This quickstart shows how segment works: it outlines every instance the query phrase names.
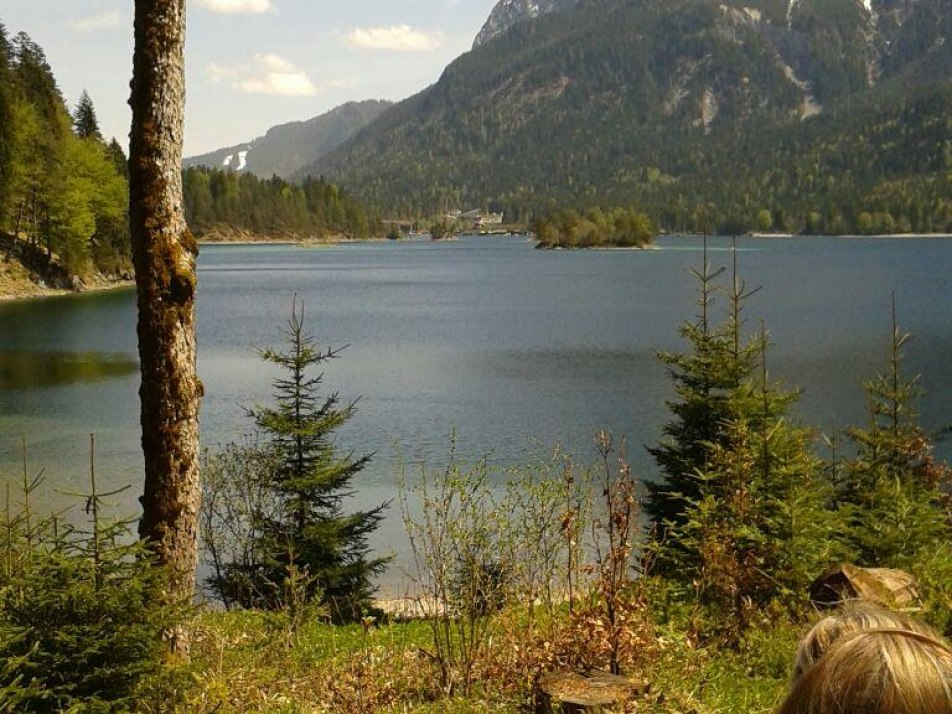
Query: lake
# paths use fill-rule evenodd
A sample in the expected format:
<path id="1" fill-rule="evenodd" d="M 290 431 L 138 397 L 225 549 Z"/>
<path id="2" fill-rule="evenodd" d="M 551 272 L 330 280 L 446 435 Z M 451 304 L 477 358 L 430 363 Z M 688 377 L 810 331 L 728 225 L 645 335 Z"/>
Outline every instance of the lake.
<path id="1" fill-rule="evenodd" d="M 526 238 L 469 238 L 452 242 L 388 242 L 308 248 L 286 245 L 204 246 L 199 261 L 199 370 L 206 387 L 201 420 L 205 447 L 237 439 L 249 429 L 245 408 L 268 402 L 274 370 L 261 362 L 255 350 L 280 344 L 295 293 L 305 305 L 307 326 L 322 346 L 349 346 L 325 370 L 325 384 L 346 400 L 359 398 L 357 415 L 338 434 L 339 447 L 376 456 L 356 484 L 355 506 L 375 504 L 394 497 L 399 461 L 445 463 L 454 433 L 458 453 L 510 465 L 550 451 L 556 443 L 586 459 L 592 456 L 592 436 L 599 427 L 627 437 L 629 456 L 642 474 L 655 472 L 642 447 L 658 440 L 672 388 L 655 352 L 680 348 L 679 324 L 695 314 L 696 285 L 689 273 L 702 259 L 700 239 L 669 236 L 647 251 L 536 251 Z M 865 423 L 862 382 L 884 368 L 891 333 L 890 298 L 895 290 L 902 328 L 915 334 L 906 351 L 908 372 L 922 374 L 921 423 L 936 434 L 952 423 L 952 242 L 943 239 L 747 238 L 738 242 L 740 272 L 749 286 L 763 286 L 745 308 L 750 332 L 766 322 L 773 344 L 768 365 L 772 377 L 804 390 L 796 414 L 805 422 L 826 430 Z M 107 487 L 134 486 L 118 499 L 118 509 L 133 513 L 141 484 L 133 292 L 116 292 L 0 304 L 0 476 L 17 479 L 22 471 L 21 440 L 26 439 L 29 474 L 45 470 L 44 502 L 65 503 L 63 492 L 86 490 L 89 433 L 96 433 L 98 479 Z M 402 528 L 396 507 L 373 540 L 377 548 L 402 550 Z M 716 266 L 731 264 L 730 241 L 712 239 L 709 260 Z M 952 445 L 940 440 L 936 453 L 949 459 Z M 395 588 L 400 576 L 394 571 L 384 581 Z"/>

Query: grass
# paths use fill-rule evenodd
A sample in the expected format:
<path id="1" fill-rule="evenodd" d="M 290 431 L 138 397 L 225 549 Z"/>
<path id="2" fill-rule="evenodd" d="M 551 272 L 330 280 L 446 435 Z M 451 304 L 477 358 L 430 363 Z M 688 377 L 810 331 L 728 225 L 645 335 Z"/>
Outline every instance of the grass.
<path id="1" fill-rule="evenodd" d="M 310 621 L 292 635 L 282 615 L 256 612 L 204 612 L 196 620 L 193 659 L 194 686 L 186 693 L 186 711 L 207 714 L 346 712 L 441 713 L 480 714 L 484 712 L 532 712 L 530 693 L 513 672 L 486 666 L 467 696 L 444 697 L 438 686 L 434 660 L 430 657 L 430 628 L 425 622 L 397 622 L 366 628 L 361 625 L 336 626 Z M 786 623 L 752 631 L 736 648 L 696 644 L 683 627 L 671 622 L 654 630 L 650 656 L 638 670 L 625 673 L 651 683 L 650 692 L 638 702 L 637 711 L 708 714 L 719 712 L 765 713 L 774 710 L 786 687 L 796 642 L 805 626 Z M 517 647 L 518 638 L 491 639 L 489 649 L 496 649 L 486 660 L 511 662 L 514 653 L 497 651 Z"/>

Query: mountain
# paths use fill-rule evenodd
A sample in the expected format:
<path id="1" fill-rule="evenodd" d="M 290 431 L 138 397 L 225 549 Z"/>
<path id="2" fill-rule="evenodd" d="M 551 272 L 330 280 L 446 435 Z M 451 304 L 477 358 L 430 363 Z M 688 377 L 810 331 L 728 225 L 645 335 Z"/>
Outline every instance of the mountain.
<path id="1" fill-rule="evenodd" d="M 269 129 L 265 135 L 246 143 L 233 146 L 202 155 L 188 158 L 183 163 L 185 167 L 204 166 L 211 168 L 229 167 L 241 171 L 246 171 L 262 178 L 269 178 L 273 175 L 285 177 L 316 161 L 349 139 L 352 135 L 375 119 L 393 103 L 385 101 L 364 101 L 347 103 L 324 114 L 306 121 L 283 124 Z"/>
<path id="2" fill-rule="evenodd" d="M 560 205 L 641 204 L 665 227 L 697 225 L 698 204 L 716 202 L 722 219 L 739 218 L 744 226 L 765 209 L 772 215 L 796 213 L 770 223 L 802 229 L 818 213 L 823 227 L 833 226 L 837 214 L 850 213 L 840 224 L 850 227 L 860 212 L 886 213 L 885 203 L 916 186 L 944 206 L 952 192 L 937 172 L 947 153 L 943 144 L 949 113 L 952 69 L 952 0 L 586 0 L 577 6 L 522 19 L 450 64 L 436 84 L 388 110 L 336 150 L 296 174 L 326 175 L 384 211 L 431 215 L 452 207 L 482 206 L 506 210 L 511 219 Z M 524 6 L 511 2 L 499 5 L 493 13 Z M 883 156 L 893 157 L 897 168 L 881 165 Z M 898 145 L 916 153 L 906 157 L 896 154 Z"/>
<path id="3" fill-rule="evenodd" d="M 562 11 L 576 7 L 581 0 L 501 0 L 491 12 L 490 16 L 475 40 L 474 49 L 502 34 L 518 23 L 547 13 Z"/>

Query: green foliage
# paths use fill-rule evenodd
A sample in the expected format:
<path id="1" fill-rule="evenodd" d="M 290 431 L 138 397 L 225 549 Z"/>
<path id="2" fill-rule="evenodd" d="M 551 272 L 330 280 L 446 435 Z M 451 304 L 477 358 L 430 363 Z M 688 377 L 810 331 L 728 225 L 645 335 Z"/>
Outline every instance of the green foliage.
<path id="1" fill-rule="evenodd" d="M 73 113 L 73 125 L 76 135 L 81 138 L 88 139 L 95 139 L 99 141 L 103 140 L 99 127 L 98 121 L 93 103 L 85 89 L 82 93 Z"/>
<path id="2" fill-rule="evenodd" d="M 12 48 L 8 40 L 5 27 L 0 22 L 0 218 L 6 215 L 10 200 L 10 186 L 12 179 L 13 144 L 15 134 L 13 81 L 11 67 L 11 56 Z"/>
<path id="3" fill-rule="evenodd" d="M 917 378 L 907 379 L 902 372 L 903 349 L 911 337 L 899 329 L 894 306 L 892 335 L 887 370 L 865 385 L 870 419 L 868 428 L 851 428 L 847 434 L 857 453 L 838 468 L 838 499 L 850 528 L 848 537 L 860 564 L 877 567 L 914 568 L 919 559 L 931 560 L 937 543 L 947 543 L 952 533 L 946 501 L 952 476 L 948 465 L 937 462 L 931 454 L 932 445 L 918 423 L 915 402 L 920 393 Z"/>
<path id="4" fill-rule="evenodd" d="M 688 351 L 660 354 L 672 380 L 677 398 L 667 403 L 673 418 L 663 426 L 661 443 L 648 448 L 661 470 L 660 480 L 648 483 L 644 509 L 649 517 L 658 556 L 655 566 L 660 573 L 681 567 L 678 562 L 689 555 L 676 541 L 668 542 L 668 531 L 684 526 L 686 507 L 701 498 L 703 473 L 708 469 L 713 451 L 727 441 L 726 425 L 738 416 L 739 401 L 732 398 L 754 371 L 758 345 L 742 340 L 742 304 L 752 293 L 736 281 L 736 267 L 733 293 L 729 294 L 730 308 L 723 323 L 716 322 L 713 310 L 719 297 L 725 297 L 717 281 L 726 268 L 711 266 L 705 246 L 702 269 L 691 271 L 698 285 L 698 313 L 694 319 L 683 324 L 679 332 L 689 345 Z M 669 558 L 674 552 L 681 552 L 676 559 Z"/>
<path id="5" fill-rule="evenodd" d="M 826 470 L 811 449 L 812 434 L 788 420 L 797 393 L 782 390 L 768 380 L 766 335 L 745 344 L 741 337 L 743 302 L 751 295 L 735 275 L 726 322 L 714 326 L 709 313 L 719 271 L 711 271 L 705 256 L 704 269 L 695 273 L 700 285 L 700 318 L 682 330 L 691 343 L 691 352 L 666 357 L 680 398 L 669 405 L 676 418 L 665 426 L 665 440 L 650 450 L 662 468 L 662 480 L 650 485 L 646 508 L 652 518 L 658 571 L 694 590 L 697 603 L 709 611 L 708 629 L 736 640 L 760 617 L 765 617 L 776 603 L 795 609 L 803 601 L 807 585 L 844 553 L 834 535 L 833 494 Z"/>
<path id="6" fill-rule="evenodd" d="M 686 508 L 684 527 L 668 533 L 670 538 L 697 555 L 697 563 L 688 560 L 680 577 L 689 579 L 697 589 L 698 602 L 712 611 L 711 629 L 735 639 L 757 619 L 769 617 L 773 604 L 780 603 L 795 609 L 804 602 L 806 590 L 811 581 L 838 560 L 842 551 L 834 537 L 835 520 L 829 508 L 832 494 L 820 461 L 810 452 L 810 432 L 787 423 L 787 413 L 794 397 L 769 385 L 745 383 L 733 397 L 748 402 L 725 427 L 726 440 L 712 451 L 709 464 L 702 474 L 701 497 Z"/>
<path id="7" fill-rule="evenodd" d="M 186 608 L 163 604 L 164 572 L 154 565 L 144 546 L 132 538 L 129 522 L 104 519 L 100 514 L 102 496 L 94 491 L 87 498 L 87 511 L 92 515 L 89 532 L 74 528 L 59 517 L 39 518 L 30 510 L 30 499 L 42 482 L 24 480 L 22 505 L 15 512 L 9 500 L 0 527 L 3 578 L 0 593 L 0 679 L 0 712 L 124 712 L 132 710 L 170 711 L 175 699 L 169 697 L 172 673 L 166 666 L 168 647 L 163 635 L 182 624 Z"/>
<path id="8" fill-rule="evenodd" d="M 546 248 L 643 247 L 653 242 L 656 232 L 649 217 L 632 209 L 616 209 L 606 213 L 595 207 L 581 216 L 572 208 L 550 216 L 538 217 L 533 221 L 531 229 L 539 242 L 537 247 Z"/>
<path id="9" fill-rule="evenodd" d="M 336 186 L 317 179 L 307 179 L 299 187 L 276 177 L 263 181 L 252 174 L 193 166 L 183 172 L 183 186 L 186 216 L 191 230 L 199 237 L 221 228 L 272 237 L 323 238 L 340 235 L 360 239 L 383 235 L 383 225 L 375 218 L 370 216 L 360 203 Z"/>
<path id="10" fill-rule="evenodd" d="M 69 130 L 73 123 L 42 50 L 21 32 L 12 45 L 0 41 L 0 80 L 6 76 L 10 81 L 0 81 L 0 176 L 0 229 L 8 229 L 16 237 L 46 251 L 46 260 L 70 275 L 84 275 L 94 270 L 113 275 L 127 271 L 130 265 L 127 220 L 128 189 L 125 177 L 100 137 L 91 101 L 85 93 L 77 108 L 75 120 L 77 135 Z M 31 268 L 42 273 L 45 266 L 31 264 Z"/>
<path id="11" fill-rule="evenodd" d="M 357 620 L 369 607 L 372 590 L 370 578 L 385 568 L 388 558 L 370 558 L 366 538 L 377 527 L 386 504 L 363 512 L 345 513 L 341 510 L 351 482 L 371 458 L 339 453 L 333 435 L 355 412 L 354 402 L 341 406 L 338 394 L 320 395 L 323 374 L 313 375 L 310 370 L 338 356 L 339 351 L 319 349 L 304 328 L 303 309 L 294 304 L 287 328 L 288 351 L 266 350 L 261 353 L 262 359 L 281 368 L 283 375 L 273 382 L 275 406 L 250 409 L 261 445 L 232 451 L 226 456 L 225 485 L 245 509 L 234 516 L 234 523 L 246 534 L 237 551 L 211 548 L 216 570 L 208 586 L 228 604 L 271 609 L 305 607 L 312 601 L 322 601 L 336 620 Z M 231 508 L 228 494 L 209 494 L 223 502 L 223 509 Z M 215 535 L 216 523 L 213 519 L 205 528 L 206 534 Z M 237 477 L 240 483 L 228 485 L 229 477 Z"/>

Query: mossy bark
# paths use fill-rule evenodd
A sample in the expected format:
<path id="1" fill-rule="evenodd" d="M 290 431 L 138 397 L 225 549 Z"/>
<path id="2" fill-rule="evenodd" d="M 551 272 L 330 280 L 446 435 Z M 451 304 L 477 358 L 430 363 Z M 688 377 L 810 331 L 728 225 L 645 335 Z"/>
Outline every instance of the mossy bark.
<path id="1" fill-rule="evenodd" d="M 135 46 L 131 104 L 133 116 L 130 138 L 130 219 L 138 305 L 138 335 L 142 382 L 140 387 L 142 440 L 145 462 L 145 479 L 139 535 L 151 543 L 160 563 L 168 567 L 171 598 L 189 599 L 194 587 L 197 558 L 197 530 L 200 495 L 198 415 L 202 389 L 196 370 L 195 298 L 197 245 L 186 226 L 183 209 L 181 171 L 184 95 L 185 0 L 135 0 Z"/>

